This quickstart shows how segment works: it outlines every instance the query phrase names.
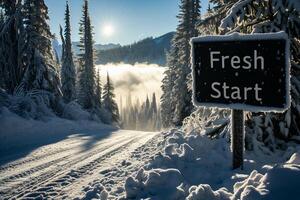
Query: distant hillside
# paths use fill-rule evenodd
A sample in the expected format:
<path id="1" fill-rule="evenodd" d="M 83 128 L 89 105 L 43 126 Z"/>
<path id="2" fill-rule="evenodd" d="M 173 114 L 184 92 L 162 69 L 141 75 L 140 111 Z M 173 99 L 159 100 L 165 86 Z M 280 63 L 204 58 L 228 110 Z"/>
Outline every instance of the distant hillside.
<path id="1" fill-rule="evenodd" d="M 114 48 L 118 48 L 122 46 L 119 44 L 104 44 L 106 45 L 99 44 L 95 44 L 94 47 L 96 51 L 109 50 Z M 59 57 L 60 58 L 61 58 L 62 52 L 62 45 L 60 44 L 59 43 L 57 39 L 54 39 L 52 42 L 53 49 L 54 49 Z M 78 55 L 80 52 L 78 45 L 79 45 L 79 42 L 72 42 L 72 48 L 74 55 Z"/>
<path id="2" fill-rule="evenodd" d="M 122 46 L 119 44 L 113 44 L 109 43 L 111 44 L 104 44 L 106 45 L 99 44 L 95 44 L 94 47 L 96 51 L 108 50 L 120 47 Z M 78 55 L 80 52 L 78 45 L 79 45 L 79 42 L 73 42 L 72 45 L 73 51 L 75 55 Z"/>
<path id="3" fill-rule="evenodd" d="M 172 39 L 174 35 L 174 32 L 171 32 L 157 38 L 152 38 L 152 37 L 144 39 L 131 45 L 123 46 L 117 48 L 113 48 L 108 50 L 102 50 L 98 51 L 98 57 L 97 64 L 118 63 L 122 62 L 130 64 L 138 63 L 150 63 L 162 65 L 166 65 L 166 53 L 170 48 Z"/>

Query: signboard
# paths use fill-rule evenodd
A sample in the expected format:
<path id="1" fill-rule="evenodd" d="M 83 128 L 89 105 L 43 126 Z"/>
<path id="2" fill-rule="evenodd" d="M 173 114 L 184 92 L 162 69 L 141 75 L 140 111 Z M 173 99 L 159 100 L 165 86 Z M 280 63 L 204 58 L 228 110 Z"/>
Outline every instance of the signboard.
<path id="1" fill-rule="evenodd" d="M 193 101 L 196 106 L 202 106 L 226 108 L 256 112 L 269 111 L 283 112 L 290 107 L 290 75 L 289 44 L 287 35 L 283 32 L 275 33 L 243 35 L 237 33 L 224 36 L 205 36 L 191 39 L 192 51 L 193 85 Z"/>

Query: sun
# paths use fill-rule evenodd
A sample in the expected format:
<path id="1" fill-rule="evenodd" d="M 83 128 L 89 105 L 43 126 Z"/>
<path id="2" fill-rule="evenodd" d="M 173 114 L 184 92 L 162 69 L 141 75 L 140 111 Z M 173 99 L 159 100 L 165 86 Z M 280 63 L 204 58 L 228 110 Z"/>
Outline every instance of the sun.
<path id="1" fill-rule="evenodd" d="M 107 37 L 109 37 L 113 35 L 115 31 L 114 26 L 111 24 L 107 24 L 103 26 L 102 30 L 102 34 Z"/>

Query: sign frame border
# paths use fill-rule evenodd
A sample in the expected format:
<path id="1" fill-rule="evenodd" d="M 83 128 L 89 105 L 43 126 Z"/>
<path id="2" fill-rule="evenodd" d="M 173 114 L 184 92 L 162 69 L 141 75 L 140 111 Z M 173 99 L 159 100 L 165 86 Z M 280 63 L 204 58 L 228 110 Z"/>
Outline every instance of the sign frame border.
<path id="1" fill-rule="evenodd" d="M 281 32 L 269 33 L 240 34 L 236 32 L 228 35 L 206 35 L 198 37 L 194 37 L 190 40 L 191 50 L 191 54 L 192 88 L 192 101 L 195 107 L 208 107 L 224 109 L 231 109 L 247 111 L 254 112 L 273 112 L 282 113 L 289 109 L 291 105 L 291 77 L 290 70 L 291 72 L 290 49 L 290 42 L 287 34 L 283 31 L 279 31 Z M 206 103 L 197 101 L 195 91 L 196 87 L 195 74 L 194 70 L 195 66 L 194 47 L 194 43 L 199 42 L 219 42 L 224 41 L 228 42 L 233 41 L 245 41 L 268 40 L 275 40 L 277 39 L 282 39 L 286 40 L 285 51 L 286 57 L 285 62 L 286 67 L 285 72 L 286 78 L 285 82 L 286 88 L 286 97 L 285 104 L 283 108 L 272 107 L 258 106 L 251 105 L 239 103 L 233 103 L 229 104 L 221 103 Z"/>

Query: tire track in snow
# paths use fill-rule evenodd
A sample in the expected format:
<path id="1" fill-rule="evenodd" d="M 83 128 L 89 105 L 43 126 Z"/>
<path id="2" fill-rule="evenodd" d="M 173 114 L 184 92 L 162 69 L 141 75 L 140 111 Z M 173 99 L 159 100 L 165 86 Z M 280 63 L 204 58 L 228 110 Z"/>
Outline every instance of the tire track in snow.
<path id="1" fill-rule="evenodd" d="M 20 165 L 12 167 L 14 168 L 12 169 L 9 168 L 5 171 L 0 171 L 0 186 L 2 182 L 11 182 L 15 180 L 15 179 L 22 178 L 33 175 L 35 172 L 39 172 L 40 170 L 44 170 L 48 167 L 52 166 L 54 164 L 59 164 L 60 162 L 64 162 L 70 158 L 76 158 L 75 154 L 79 153 L 78 150 L 78 146 L 82 145 L 82 141 L 80 142 L 76 142 L 80 145 L 67 149 L 71 151 L 55 151 L 56 153 L 54 154 L 49 153 L 54 157 L 47 157 L 48 154 L 45 155 L 42 160 L 34 159 L 31 161 L 37 161 L 37 163 L 30 163 L 30 165 L 26 166 L 27 165 L 24 166 L 22 162 L 20 167 Z M 116 142 L 121 141 L 124 139 L 121 137 L 117 137 L 115 138 Z M 87 154 L 92 154 L 99 151 L 100 150 L 96 149 L 91 152 L 87 152 Z M 8 173 L 11 171 L 13 171 L 13 174 Z M 52 155 L 56 155 L 58 154 L 59 157 Z M 99 145 L 102 145 L 103 141 L 102 143 L 99 143 Z M 44 163 L 40 161 L 42 161 L 47 161 Z M 20 170 L 14 170 L 15 169 L 22 169 Z"/>
<path id="2" fill-rule="evenodd" d="M 18 160 L 11 163 L 6 164 L 2 166 L 0 166 L 0 176 L 2 172 L 6 172 L 9 170 L 13 171 L 15 167 L 16 168 L 17 168 L 21 165 L 24 165 L 28 163 L 31 163 L 35 161 L 43 159 L 46 157 L 52 156 L 58 154 L 59 154 L 63 151 L 65 151 L 73 149 L 76 145 L 82 143 L 79 141 L 75 141 L 69 144 L 68 143 L 68 148 L 62 148 L 51 152 L 51 151 L 45 154 L 41 154 L 40 151 L 45 151 L 49 150 L 46 148 L 42 148 L 37 152 L 39 153 L 33 153 L 28 157 L 23 158 Z M 5 160 L 10 158 L 8 157 L 7 157 L 3 159 Z M 71 147 L 70 147 L 71 145 L 75 145 Z M 35 155 L 36 154 L 38 155 Z M 42 155 L 39 155 L 40 154 Z"/>
<path id="3" fill-rule="evenodd" d="M 30 189 L 31 190 L 41 185 L 45 182 L 50 180 L 64 173 L 64 168 L 72 167 L 74 165 L 79 162 L 81 162 L 88 158 L 92 155 L 104 150 L 104 149 L 108 148 L 109 144 L 99 149 L 97 149 L 87 153 L 85 156 L 81 155 L 77 155 L 74 160 L 74 155 L 70 155 L 65 159 L 59 161 L 62 161 L 66 163 L 55 167 L 52 165 L 47 166 L 52 168 L 51 169 L 47 169 L 47 168 L 43 169 L 43 172 L 42 172 L 35 177 L 32 177 L 33 174 L 27 174 L 29 178 L 29 181 L 22 181 L 22 182 L 12 186 L 8 188 L 10 192 L 11 191 L 12 191 L 17 194 L 16 197 L 19 198 L 22 193 L 22 190 Z M 68 160 L 68 158 L 72 158 L 73 156 L 73 160 Z M 16 187 L 16 191 L 12 189 Z M 60 163 L 56 163 L 57 166 Z M 3 184 L 3 185 L 7 184 L 7 182 Z M 24 192 L 29 192 L 27 191 L 26 191 Z"/>
<path id="4" fill-rule="evenodd" d="M 84 154 L 80 153 L 74 158 L 74 155 L 70 155 L 59 159 L 55 161 L 48 162 L 48 169 L 47 166 L 47 162 L 44 167 L 44 164 L 35 169 L 37 171 L 29 171 L 24 175 L 29 177 L 29 180 L 21 181 L 22 176 L 17 176 L 14 178 L 21 182 L 18 183 L 8 190 L 0 191 L 1 196 L 5 199 L 15 198 L 30 197 L 37 197 L 40 195 L 44 197 L 47 196 L 58 195 L 61 188 L 69 185 L 77 179 L 89 173 L 91 169 L 96 169 L 100 167 L 99 164 L 106 159 L 107 159 L 118 153 L 127 147 L 130 143 L 134 143 L 141 139 L 143 135 L 139 137 L 136 136 L 131 140 L 132 135 L 127 136 L 125 135 L 121 135 L 118 137 L 113 137 L 114 140 L 112 144 L 109 141 L 101 145 L 97 144 L 98 148 L 89 152 Z M 30 177 L 36 172 L 38 172 L 41 170 L 46 172 L 38 174 L 34 177 Z M 6 184 L 9 179 L 1 182 L 0 186 Z M 53 167 L 52 164 L 56 164 L 58 166 Z M 78 170 L 72 170 L 76 166 Z M 66 162 L 62 164 L 59 162 L 65 162 Z M 73 158 L 69 161 L 67 161 L 71 158 Z"/>
<path id="5" fill-rule="evenodd" d="M 70 186 L 71 188 L 66 187 L 62 188 L 62 192 L 63 193 L 59 194 L 65 198 L 69 198 L 70 196 L 75 198 L 84 195 L 84 192 L 81 192 L 82 188 L 82 185 L 89 185 L 93 182 L 100 182 L 101 184 L 106 177 L 107 173 L 114 174 L 108 182 L 118 190 L 125 181 L 126 175 L 131 174 L 131 170 L 128 170 L 127 165 L 128 164 L 132 166 L 132 168 L 136 169 L 140 167 L 140 166 L 144 164 L 144 160 L 140 160 L 138 165 L 129 162 L 125 162 L 130 160 L 133 153 L 139 150 L 144 150 L 143 146 L 149 142 L 158 133 L 147 133 L 142 136 L 136 140 L 136 142 L 129 144 L 131 145 L 126 146 L 117 154 L 115 154 L 101 162 L 99 166 L 90 171 L 92 172 L 88 174 L 87 173 L 87 177 L 81 177 L 75 180 Z M 121 176 L 118 175 L 114 169 L 119 168 L 119 167 L 124 169 Z"/>

